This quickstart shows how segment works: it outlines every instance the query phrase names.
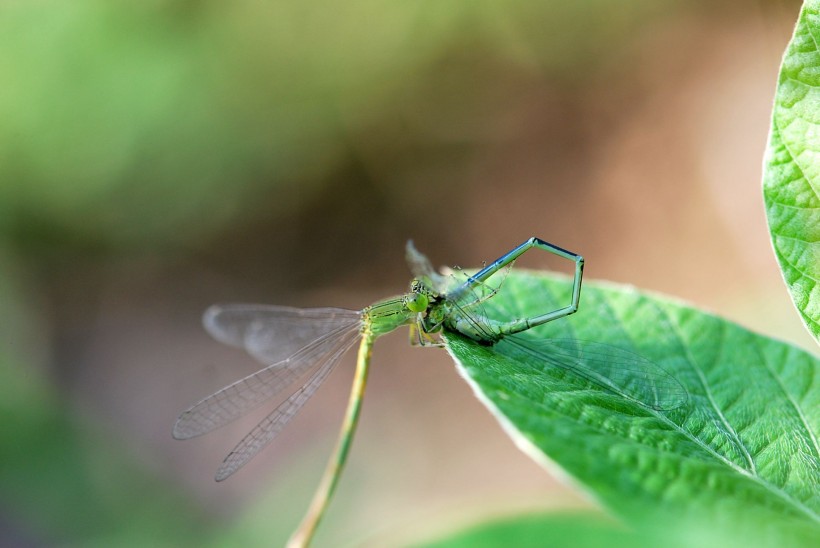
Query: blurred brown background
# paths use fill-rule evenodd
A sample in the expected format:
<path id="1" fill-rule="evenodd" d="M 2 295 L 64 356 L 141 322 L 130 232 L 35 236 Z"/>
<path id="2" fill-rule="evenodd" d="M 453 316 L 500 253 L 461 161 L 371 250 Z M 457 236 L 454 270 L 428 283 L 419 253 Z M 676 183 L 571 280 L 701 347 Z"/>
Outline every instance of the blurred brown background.
<path id="1" fill-rule="evenodd" d="M 150 1 L 137 4 L 81 0 L 0 3 L 0 489 L 0 544 L 198 545 L 279 544 L 299 521 L 329 455 L 351 379 L 352 353 L 275 443 L 225 484 L 211 480 L 219 462 L 260 415 L 185 444 L 170 439 L 175 416 L 204 395 L 256 369 L 251 359 L 210 339 L 200 326 L 201 312 L 213 302 L 235 301 L 358 308 L 407 288 L 404 243 L 410 237 L 435 263 L 478 267 L 534 234 L 585 256 L 587 279 L 613 280 L 676 296 L 763 332 L 812 347 L 788 297 L 770 248 L 760 192 L 761 165 L 778 65 L 800 7 L 799 1 L 566 1 L 244 2 Z M 411 347 L 401 331 L 378 341 L 361 425 L 347 472 L 317 539 L 323 545 L 402 542 L 486 516 L 525 509 L 587 507 L 590 503 L 519 453 L 457 375 L 445 352 Z M 553 266 L 535 257 L 526 266 Z"/>

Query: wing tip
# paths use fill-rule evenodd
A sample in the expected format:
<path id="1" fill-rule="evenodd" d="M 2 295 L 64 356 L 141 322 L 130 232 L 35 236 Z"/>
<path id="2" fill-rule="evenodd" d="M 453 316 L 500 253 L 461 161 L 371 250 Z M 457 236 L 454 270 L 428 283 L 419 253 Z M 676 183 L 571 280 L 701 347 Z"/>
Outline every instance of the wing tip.
<path id="1" fill-rule="evenodd" d="M 247 459 L 241 462 L 237 463 L 235 459 L 236 452 L 234 451 L 228 454 L 218 469 L 214 478 L 216 482 L 221 482 L 225 480 L 235 473 L 240 468 L 247 462 Z"/>
<path id="2" fill-rule="evenodd" d="M 174 424 L 172 431 L 172 437 L 177 440 L 187 440 L 201 435 L 203 432 L 192 427 L 190 419 L 191 413 L 189 412 L 183 412 L 177 419 Z"/>
<path id="3" fill-rule="evenodd" d="M 690 400 L 690 396 L 684 387 L 679 382 L 678 385 L 679 391 L 669 392 L 666 397 L 659 401 L 657 401 L 653 408 L 659 411 L 672 411 L 687 406 Z"/>
<path id="4" fill-rule="evenodd" d="M 172 430 L 172 435 L 173 439 L 180 440 L 185 440 L 189 439 L 193 437 L 187 432 L 179 425 L 179 421 L 177 421 Z"/>
<path id="5" fill-rule="evenodd" d="M 204 312 L 202 318 L 202 323 L 206 330 L 211 333 L 211 327 L 216 327 L 217 321 L 216 319 L 222 311 L 224 307 L 218 304 L 214 304 L 209 306 Z"/>

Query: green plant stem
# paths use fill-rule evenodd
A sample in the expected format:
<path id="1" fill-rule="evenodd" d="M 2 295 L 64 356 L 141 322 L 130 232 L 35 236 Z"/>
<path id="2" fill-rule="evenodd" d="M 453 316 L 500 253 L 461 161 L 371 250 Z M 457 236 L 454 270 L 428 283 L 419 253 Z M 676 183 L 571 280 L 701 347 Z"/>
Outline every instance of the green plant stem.
<path id="1" fill-rule="evenodd" d="M 372 351 L 373 342 L 375 338 L 370 329 L 370 325 L 365 325 L 357 357 L 357 366 L 345 416 L 333 454 L 329 460 L 322 479 L 306 514 L 299 526 L 288 541 L 287 548 L 293 548 L 304 547 L 308 546 L 336 488 L 338 481 L 345 464 L 357 425 L 367 381 Z"/>

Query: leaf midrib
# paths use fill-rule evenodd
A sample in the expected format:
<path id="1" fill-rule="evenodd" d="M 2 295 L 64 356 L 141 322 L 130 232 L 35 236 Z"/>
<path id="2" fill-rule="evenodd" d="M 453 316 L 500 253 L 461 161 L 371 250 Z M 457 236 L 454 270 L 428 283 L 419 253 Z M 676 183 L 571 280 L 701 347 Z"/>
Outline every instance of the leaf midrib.
<path id="1" fill-rule="evenodd" d="M 649 409 L 651 414 L 715 457 L 717 461 L 766 488 L 770 492 L 800 510 L 816 522 L 820 523 L 820 516 L 811 509 L 778 486 L 739 466 L 718 452 L 699 438 L 658 411 Z M 673 321 L 668 312 L 652 301 L 647 301 L 659 314 L 676 337 L 678 346 L 684 349 L 687 362 L 698 375 L 702 382 L 704 373 L 696 363 L 678 328 L 677 323 Z M 734 436 L 735 441 L 741 450 L 751 459 L 748 449 L 742 442 L 733 427 L 729 426 L 729 430 Z M 603 297 L 600 302 L 607 308 L 607 312 L 614 318 L 618 317 L 612 308 L 608 298 Z M 710 398 L 713 407 L 720 417 L 724 417 L 714 401 Z M 631 344 L 632 340 L 624 330 L 621 335 L 628 338 Z M 575 334 L 574 326 L 568 325 L 569 329 Z M 704 389 L 708 390 L 708 383 L 704 383 Z M 784 394 L 788 395 L 784 389 Z"/>
<path id="2" fill-rule="evenodd" d="M 820 444 L 813 430 L 807 420 L 800 407 L 788 391 L 781 381 L 779 377 L 772 369 L 762 350 L 759 346 L 759 341 L 755 340 L 758 352 L 766 369 L 772 378 L 777 384 L 792 407 L 799 418 L 806 431 L 808 437 L 812 442 L 810 445 L 814 448 L 815 456 L 820 461 Z"/>
<path id="3" fill-rule="evenodd" d="M 676 432 L 712 457 L 715 463 L 725 465 L 729 470 L 739 473 L 741 477 L 748 478 L 776 498 L 816 523 L 820 523 L 820 515 L 784 489 L 759 476 L 754 460 L 748 448 L 742 441 L 736 430 L 726 419 L 713 397 L 708 397 L 710 404 L 722 421 L 728 437 L 752 464 L 753 473 L 736 464 L 688 430 L 657 411 L 647 408 L 649 416 L 654 416 L 671 431 Z M 679 348 L 684 350 L 687 364 L 697 375 L 705 391 L 711 396 L 710 386 L 704 372 L 696 363 L 684 339 L 677 323 L 673 321 L 669 311 L 650 299 L 646 303 L 651 306 L 669 328 Z M 609 298 L 602 292 L 599 303 L 620 326 L 624 323 L 615 312 Z M 781 390 L 789 400 L 792 406 L 797 409 L 795 402 L 790 397 L 761 354 L 769 374 L 776 378 Z M 666 451 L 666 452 L 679 458 L 698 460 L 695 456 Z M 564 327 L 577 339 L 577 330 L 570 322 Z M 552 299 L 556 300 L 556 287 L 546 286 Z M 632 338 L 625 329 L 620 329 L 620 335 L 632 341 Z M 665 451 L 633 440 L 645 447 L 657 451 Z M 801 414 L 802 425 L 807 426 L 805 419 Z M 609 431 L 597 430 L 601 433 L 611 435 Z M 721 325 L 724 331 L 723 335 L 725 339 L 725 326 Z M 723 352 L 723 344 L 719 349 Z"/>
<path id="4" fill-rule="evenodd" d="M 761 486 L 769 492 L 793 506 L 814 521 L 820 523 L 820 517 L 811 509 L 778 487 L 743 468 L 738 466 L 718 453 L 711 447 L 682 427 L 658 412 L 647 408 L 648 412 L 655 416 L 659 421 L 665 424 L 672 430 L 677 432 L 714 457 L 716 462 L 720 463 Z M 643 449 L 656 453 L 671 455 L 678 459 L 700 463 L 705 462 L 692 455 L 687 455 L 646 444 L 639 440 L 629 439 L 634 443 L 640 444 Z M 553 407 L 545 407 L 550 413 L 559 414 L 570 420 L 578 420 L 575 416 L 563 412 Z M 603 435 L 613 435 L 613 433 L 596 424 L 584 424 L 588 427 Z M 534 404 L 540 407 L 546 405 L 541 402 L 535 402 L 524 397 L 528 404 Z M 502 416 L 506 415 L 500 411 L 498 404 L 492 399 L 488 399 Z M 468 369 L 460 360 L 461 368 Z"/>
<path id="5" fill-rule="evenodd" d="M 708 451 L 717 456 L 724 463 L 744 476 L 761 485 L 774 495 L 790 503 L 816 522 L 820 523 L 820 515 L 780 487 L 760 477 L 757 473 L 753 473 L 736 465 L 729 460 L 724 458 L 711 447 L 705 445 Z M 667 311 L 652 303 L 654 307 L 658 310 L 678 338 L 678 343 L 685 349 L 687 361 L 700 377 L 703 373 L 692 358 L 687 345 L 685 345 L 675 322 L 672 321 Z M 701 440 L 666 417 L 655 412 L 656 416 L 668 422 L 682 433 L 700 445 L 704 446 Z M 743 444 L 741 439 L 737 438 L 737 442 L 744 452 L 751 457 L 747 447 Z M 761 359 L 772 374 L 765 359 L 761 353 Z M 781 389 L 788 399 L 788 394 L 779 382 Z M 719 410 L 715 404 L 715 410 L 722 416 Z M 737 435 L 732 426 L 731 431 Z M 727 326 L 722 325 L 722 330 Z"/>

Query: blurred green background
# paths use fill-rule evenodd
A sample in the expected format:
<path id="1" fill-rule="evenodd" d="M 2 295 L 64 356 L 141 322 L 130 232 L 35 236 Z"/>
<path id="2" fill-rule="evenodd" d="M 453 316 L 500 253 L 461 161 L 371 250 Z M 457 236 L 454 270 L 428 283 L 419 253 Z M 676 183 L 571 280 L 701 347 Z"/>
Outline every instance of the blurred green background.
<path id="1" fill-rule="evenodd" d="M 0 2 L 0 545 L 276 545 L 285 539 L 307 506 L 338 427 L 351 376 L 352 354 L 272 446 L 223 485 L 212 481 L 217 464 L 260 415 L 191 442 L 175 442 L 169 434 L 176 415 L 204 395 L 256 369 L 250 358 L 210 340 L 200 326 L 200 313 L 213 302 L 237 301 L 357 308 L 405 289 L 404 242 L 410 237 L 435 263 L 477 267 L 534 234 L 585 255 L 588 275 L 676 295 L 758 330 L 812 347 L 789 300 L 771 252 L 761 200 L 760 170 L 779 61 L 799 10 L 799 1 L 400 1 L 148 1 L 137 3 L 86 0 L 27 2 Z M 588 508 L 591 504 L 519 453 L 459 378 L 444 351 L 409 347 L 404 332 L 379 340 L 361 427 L 348 470 L 317 538 L 319 545 L 394 545 L 485 517 L 525 510 Z M 554 266 L 537 256 L 526 266 Z"/>

